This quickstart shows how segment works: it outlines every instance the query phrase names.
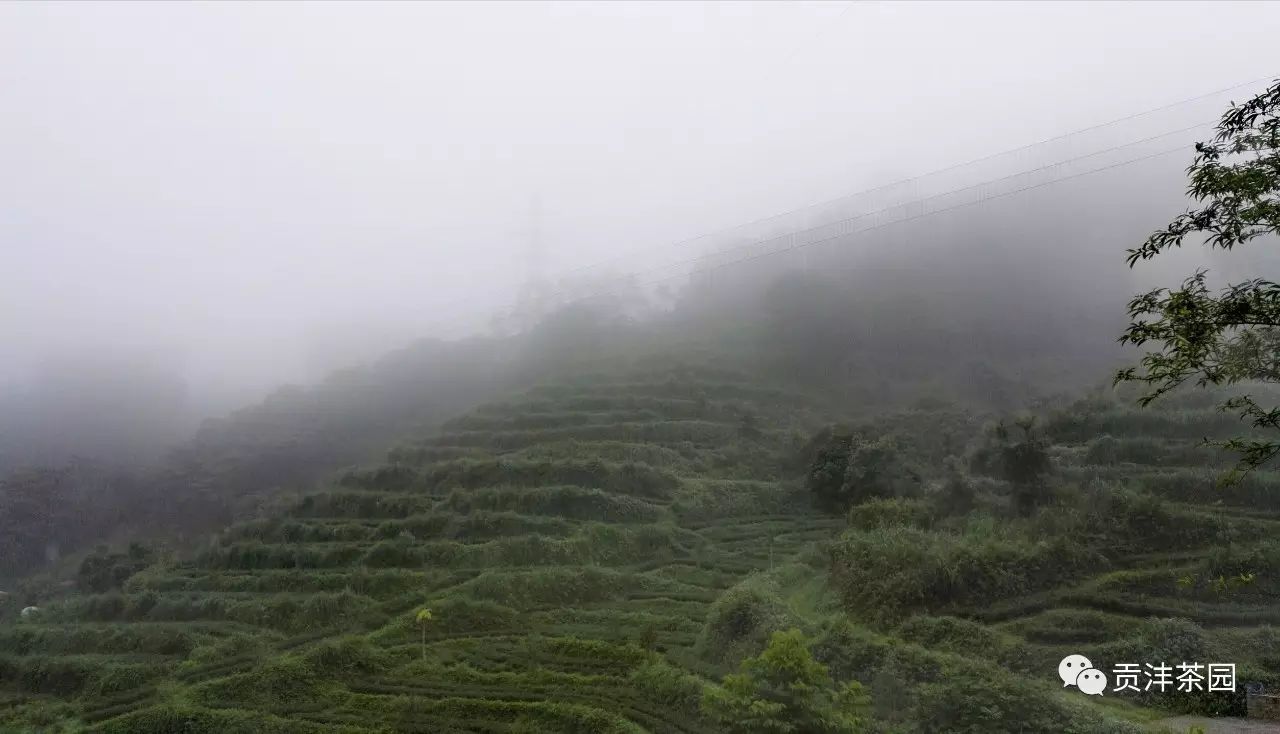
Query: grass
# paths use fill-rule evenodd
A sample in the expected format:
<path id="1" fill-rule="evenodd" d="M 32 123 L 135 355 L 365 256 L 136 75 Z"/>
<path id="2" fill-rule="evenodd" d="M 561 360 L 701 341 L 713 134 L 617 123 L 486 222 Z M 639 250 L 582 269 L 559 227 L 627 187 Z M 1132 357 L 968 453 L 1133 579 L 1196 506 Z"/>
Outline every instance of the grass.
<path id="1" fill-rule="evenodd" d="M 536 388 L 451 420 L 437 436 L 394 448 L 383 463 L 348 471 L 280 512 L 230 526 L 190 557 L 158 561 L 107 594 L 76 594 L 45 604 L 36 619 L 0 618 L 0 731 L 166 732 L 712 732 L 697 704 L 703 686 L 731 671 L 775 630 L 799 626 L 839 680 L 860 679 L 872 693 L 879 726 L 901 732 L 946 731 L 986 720 L 986 731 L 1128 732 L 1178 701 L 1098 702 L 1061 692 L 1054 670 L 1065 649 L 1108 659 L 1129 644 L 1163 645 L 1172 635 L 1149 617 L 1180 617 L 1192 624 L 1207 653 L 1232 655 L 1249 675 L 1279 676 L 1270 625 L 1280 625 L 1267 542 L 1280 516 L 1272 475 L 1260 474 L 1218 496 L 1206 495 L 1212 455 L 1191 450 L 1198 433 L 1226 430 L 1213 412 L 1194 405 L 1147 416 L 1114 405 L 1076 408 L 1048 421 L 1056 464 L 1055 499 L 1032 517 L 1011 518 L 1000 482 L 978 481 L 972 509 L 954 510 L 936 500 L 946 465 L 982 427 L 981 418 L 952 409 L 914 410 L 856 427 L 898 435 L 928 481 L 921 497 L 871 500 L 842 517 L 815 511 L 798 476 L 794 453 L 826 418 L 808 399 L 723 370 L 676 369 L 638 373 L 603 373 Z M 1217 594 L 1203 584 L 1242 563 L 1265 574 L 1252 588 Z M 1277 517 L 1251 511 L 1265 497 Z M 432 609 L 430 623 L 416 621 L 421 608 Z M 1194 573 L 1202 586 L 1178 585 Z"/>
<path id="2" fill-rule="evenodd" d="M 440 731 L 709 731 L 696 706 L 699 679 L 665 656 L 693 646 L 720 594 L 751 573 L 785 561 L 839 525 L 817 515 L 780 482 L 781 448 L 768 434 L 800 419 L 792 395 L 743 381 L 721 382 L 702 377 L 613 381 L 602 377 L 569 387 L 548 386 L 455 420 L 432 440 L 392 450 L 385 463 L 344 473 L 333 485 L 303 497 L 285 513 L 233 525 L 192 558 L 147 567 L 117 592 L 74 596 L 45 606 L 41 622 L 0 624 L 0 639 L 11 642 L 3 689 L 63 706 L 59 726 L 107 732 L 162 731 L 180 718 L 197 730 L 298 727 Z M 765 431 L 743 434 L 743 415 L 778 417 Z M 425 631 L 413 619 L 421 606 L 433 609 L 433 620 Z M 144 664 L 138 656 L 151 654 L 149 675 L 128 675 Z M 741 521 L 770 514 L 771 522 Z"/>

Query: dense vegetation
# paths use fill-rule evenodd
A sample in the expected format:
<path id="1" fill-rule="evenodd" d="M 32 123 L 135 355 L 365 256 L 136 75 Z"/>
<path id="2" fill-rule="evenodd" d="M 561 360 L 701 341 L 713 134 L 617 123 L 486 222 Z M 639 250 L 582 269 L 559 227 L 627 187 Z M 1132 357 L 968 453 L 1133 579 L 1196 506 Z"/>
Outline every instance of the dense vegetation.
<path id="1" fill-rule="evenodd" d="M 1128 308 L 1132 321 L 1121 340 L 1139 346 L 1150 346 L 1139 367 L 1120 371 L 1118 381 L 1137 381 L 1149 387 L 1141 402 L 1147 404 L 1188 381 L 1201 386 L 1280 382 L 1277 356 L 1280 352 L 1280 284 L 1266 276 L 1223 285 L 1219 294 L 1211 292 L 1208 271 L 1199 270 L 1176 288 L 1159 288 L 1133 298 Z M 1189 193 L 1201 207 L 1183 214 L 1128 253 L 1131 267 L 1197 237 L 1210 247 L 1226 250 L 1272 240 L 1280 233 L 1280 85 L 1279 81 L 1252 99 L 1230 107 L 1219 122 L 1213 142 L 1197 144 L 1197 155 L 1189 169 Z M 1280 454 L 1280 407 L 1273 402 L 1259 401 L 1247 392 L 1238 392 L 1221 405 L 1265 432 L 1248 437 L 1233 437 L 1221 443 L 1240 455 L 1240 465 L 1229 478 L 1265 465 Z"/>
<path id="2" fill-rule="evenodd" d="M 429 431 L 445 419 L 470 406 L 520 374 L 501 369 L 506 351 L 518 347 L 486 341 L 451 343 L 426 341 L 392 354 L 369 367 L 338 373 L 313 388 L 282 387 L 261 403 L 221 419 L 207 420 L 192 440 L 181 443 L 155 463 L 128 466 L 97 460 L 76 460 L 54 467 L 16 467 L 0 476 L 0 570 L 0 583 L 40 568 L 69 554 L 72 558 L 106 540 L 134 538 L 185 546 L 289 493 L 295 493 L 340 468 L 375 455 L 402 435 Z"/>
<path id="3" fill-rule="evenodd" d="M 1272 655 L 1276 568 L 1274 475 L 1263 471 L 1226 490 L 1214 489 L 1214 471 L 1227 457 L 1196 454 L 1200 436 L 1235 429 L 1195 395 L 1145 413 L 1103 393 L 1047 412 L 1023 434 L 965 410 L 919 409 L 840 427 L 809 397 L 719 368 L 662 367 L 651 361 L 518 394 L 451 421 L 435 437 L 400 445 L 382 463 L 348 472 L 276 513 L 233 525 L 190 557 L 151 557 L 145 548 L 90 555 L 81 566 L 77 593 L 41 601 L 39 612 L 20 618 L 17 600 L 6 600 L 0 629 L 3 726 L 21 731 L 165 732 L 170 731 L 771 731 L 769 717 L 812 723 L 798 731 L 1136 731 L 1148 709 L 1102 706 L 1055 685 L 1056 662 L 1068 651 L 1111 662 L 1158 653 L 1236 660 L 1243 680 L 1276 681 L 1280 668 Z M 1174 711 L 1239 712 L 1239 696 L 1144 698 L 1142 704 Z M 1039 451 L 1048 459 L 1043 471 L 1020 473 L 1004 460 Z M 747 709 L 764 718 L 755 724 L 725 725 Z M 1248 574 L 1249 584 L 1218 583 Z"/>
<path id="4" fill-rule="evenodd" d="M 94 467 L 14 472 L 0 488 L 0 574 L 47 571 L 0 595 L 0 731 L 120 734 L 227 732 L 961 732 L 1132 733 L 1157 730 L 1170 714 L 1242 715 L 1245 682 L 1280 686 L 1280 476 L 1266 464 L 1270 422 L 1244 425 L 1215 406 L 1258 406 L 1277 397 L 1258 370 L 1216 372 L 1209 392 L 1186 385 L 1196 353 L 1163 352 L 1143 363 L 1161 399 L 1153 402 L 1123 386 L 1052 398 L 986 364 L 955 360 L 965 345 L 933 346 L 894 362 L 882 352 L 891 337 L 844 318 L 849 289 L 805 273 L 778 280 L 741 318 L 711 319 L 728 301 L 690 301 L 668 318 L 636 325 L 617 308 L 575 306 L 556 312 L 522 337 L 456 345 L 425 345 L 310 391 L 286 391 L 223 424 L 212 424 L 155 470 L 113 479 Z M 1066 654 L 1083 654 L 1105 671 L 1122 662 L 1233 662 L 1239 671 L 1234 692 L 1146 691 L 1097 699 L 1060 686 L 1056 665 Z M 1261 323 L 1252 337 L 1197 331 L 1208 354 L 1224 348 L 1256 368 L 1272 333 Z M 1186 348 L 1184 296 L 1163 292 L 1164 336 Z M 858 403 L 894 365 L 911 365 L 879 399 Z M 394 436 L 402 442 L 375 462 L 337 472 Z M 1243 446 L 1251 472 L 1221 484 Z"/>

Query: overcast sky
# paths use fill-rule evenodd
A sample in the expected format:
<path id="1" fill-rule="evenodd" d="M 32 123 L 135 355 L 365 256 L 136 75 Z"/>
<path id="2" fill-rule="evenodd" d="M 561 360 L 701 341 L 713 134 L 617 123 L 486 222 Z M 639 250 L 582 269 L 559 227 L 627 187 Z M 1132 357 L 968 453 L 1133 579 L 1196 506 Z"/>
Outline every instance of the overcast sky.
<path id="1" fill-rule="evenodd" d="M 477 323 L 525 277 L 531 198 L 540 198 L 547 274 L 599 260 L 624 249 L 650 247 L 1272 74 L 1280 3 L 1110 3 L 478 3 L 137 3 L 0 3 L 0 361 L 10 377 L 59 349 L 116 345 L 172 352 L 196 382 L 263 386 L 316 376 L 316 344 L 349 337 L 371 350 L 452 325 Z M 1201 108 L 1216 117 L 1226 96 Z"/>

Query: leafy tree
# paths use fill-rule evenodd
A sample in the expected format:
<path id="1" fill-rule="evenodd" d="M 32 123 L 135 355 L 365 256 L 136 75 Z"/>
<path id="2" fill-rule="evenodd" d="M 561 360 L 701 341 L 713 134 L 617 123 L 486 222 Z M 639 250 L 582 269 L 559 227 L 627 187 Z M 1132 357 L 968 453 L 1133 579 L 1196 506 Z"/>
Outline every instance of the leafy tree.
<path id="1" fill-rule="evenodd" d="M 949 515 L 964 515 L 971 511 L 975 504 L 976 492 L 974 486 L 960 470 L 959 466 L 953 466 L 949 468 L 946 480 L 935 500 L 940 510 Z"/>
<path id="2" fill-rule="evenodd" d="M 709 686 L 704 693 L 701 706 L 711 717 L 728 731 L 741 734 L 852 734 L 865 731 L 866 723 L 863 713 L 869 702 L 859 683 L 852 682 L 839 686 L 833 681 L 826 666 L 814 659 L 800 629 L 774 632 L 765 650 L 759 656 L 746 659 L 741 664 L 739 673 L 727 675 L 721 686 Z"/>
<path id="3" fill-rule="evenodd" d="M 806 485 L 817 504 L 828 509 L 842 510 L 843 498 L 842 493 L 854 439 L 850 434 L 828 429 L 815 438 L 816 445 L 808 452 L 811 458 L 807 467 Z"/>
<path id="4" fill-rule="evenodd" d="M 124 583 L 133 575 L 144 568 L 151 562 L 153 554 L 146 546 L 135 542 L 130 545 L 127 553 L 110 553 L 105 546 L 100 546 L 82 560 L 77 575 L 77 584 L 80 589 L 96 593 L 104 593 L 112 589 L 122 588 Z"/>
<path id="5" fill-rule="evenodd" d="M 1001 453 L 1003 478 L 1015 484 L 1032 484 L 1041 480 L 1051 469 L 1051 461 L 1048 454 L 1046 439 L 1036 432 L 1034 418 L 1020 419 L 1016 424 L 1022 431 L 1023 436 L 1021 441 L 1014 441 L 1003 425 L 997 428 L 998 435 L 1005 443 Z"/>
<path id="6" fill-rule="evenodd" d="M 836 429 L 827 429 L 816 437 L 817 446 L 807 452 L 811 457 L 806 476 L 806 485 L 818 505 L 830 511 L 844 512 L 850 505 L 876 498 L 914 495 L 921 489 L 922 481 L 920 474 L 904 456 L 896 441 L 890 435 L 869 439 Z"/>
<path id="7" fill-rule="evenodd" d="M 1045 490 L 1045 478 L 1052 470 L 1052 461 L 1048 451 L 1048 443 L 1044 436 L 1036 430 L 1034 417 L 1026 417 L 1014 422 L 1021 432 L 1019 437 L 1001 421 L 990 431 L 985 442 L 970 458 L 970 467 L 973 472 L 995 477 L 1009 482 L 1013 487 L 1012 497 L 1015 508 L 1020 514 L 1028 514 L 1049 495 Z"/>
<path id="8" fill-rule="evenodd" d="M 922 480 L 918 472 L 907 460 L 894 439 L 888 436 L 883 436 L 873 440 L 855 442 L 849 457 L 844 480 L 844 495 L 854 503 L 876 498 L 914 495 L 921 488 Z"/>
<path id="9" fill-rule="evenodd" d="M 1137 366 L 1119 371 L 1115 382 L 1135 381 L 1147 385 L 1139 404 L 1145 405 L 1188 381 L 1202 387 L 1252 382 L 1275 383 L 1280 381 L 1280 284 L 1260 278 L 1229 285 L 1216 294 L 1210 291 L 1204 270 L 1199 270 L 1177 288 L 1153 290 L 1135 297 L 1128 306 L 1131 322 L 1119 341 L 1137 346 L 1152 345 Z M 1230 249 L 1261 237 L 1280 235 L 1280 80 L 1255 97 L 1239 105 L 1232 104 L 1219 122 L 1213 142 L 1196 144 L 1197 154 L 1188 170 L 1190 195 L 1200 206 L 1183 214 L 1127 254 L 1130 268 L 1184 242 L 1188 237 L 1199 238 L 1211 248 Z M 1248 395 L 1240 395 L 1223 402 L 1221 409 L 1236 412 L 1266 434 L 1265 438 L 1239 437 L 1216 443 L 1240 455 L 1240 464 L 1225 477 L 1230 481 L 1280 455 L 1280 408 L 1261 405 Z"/>

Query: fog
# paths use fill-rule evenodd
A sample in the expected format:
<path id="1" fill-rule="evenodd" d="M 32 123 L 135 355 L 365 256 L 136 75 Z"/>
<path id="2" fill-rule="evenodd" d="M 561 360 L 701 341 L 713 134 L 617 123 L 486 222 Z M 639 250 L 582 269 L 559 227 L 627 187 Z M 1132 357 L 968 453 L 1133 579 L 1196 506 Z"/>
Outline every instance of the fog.
<path id="1" fill-rule="evenodd" d="M 857 217 L 889 233 L 897 216 L 904 224 L 897 239 L 879 239 L 894 272 L 929 272 L 943 253 L 987 267 L 1021 254 L 1067 293 L 1107 286 L 1108 304 L 1132 286 L 1122 251 L 1177 211 L 1190 147 L 1230 100 L 1244 98 L 1272 74 L 1280 5 L 1252 3 L 1072 4 L 796 3 L 4 4 L 0 6 L 0 388 L 7 395 L 71 394 L 67 364 L 94 375 L 141 359 L 178 377 L 181 387 L 156 379 L 173 410 L 163 422 L 176 436 L 201 418 L 249 403 L 283 382 L 312 383 L 335 368 L 368 361 L 420 337 L 485 333 L 526 283 L 633 273 L 642 282 L 680 287 L 691 273 L 738 255 L 690 261 L 728 247 L 738 254 L 768 254 L 767 238 Z M 1052 141 L 856 198 L 850 194 L 1055 137 Z M 1057 136 L 1188 99 L 1193 101 L 1063 138 Z M 989 197 L 1000 205 L 931 218 Z M 1059 187 L 1053 177 L 1104 173 Z M 796 259 L 761 257 L 762 268 Z"/>

